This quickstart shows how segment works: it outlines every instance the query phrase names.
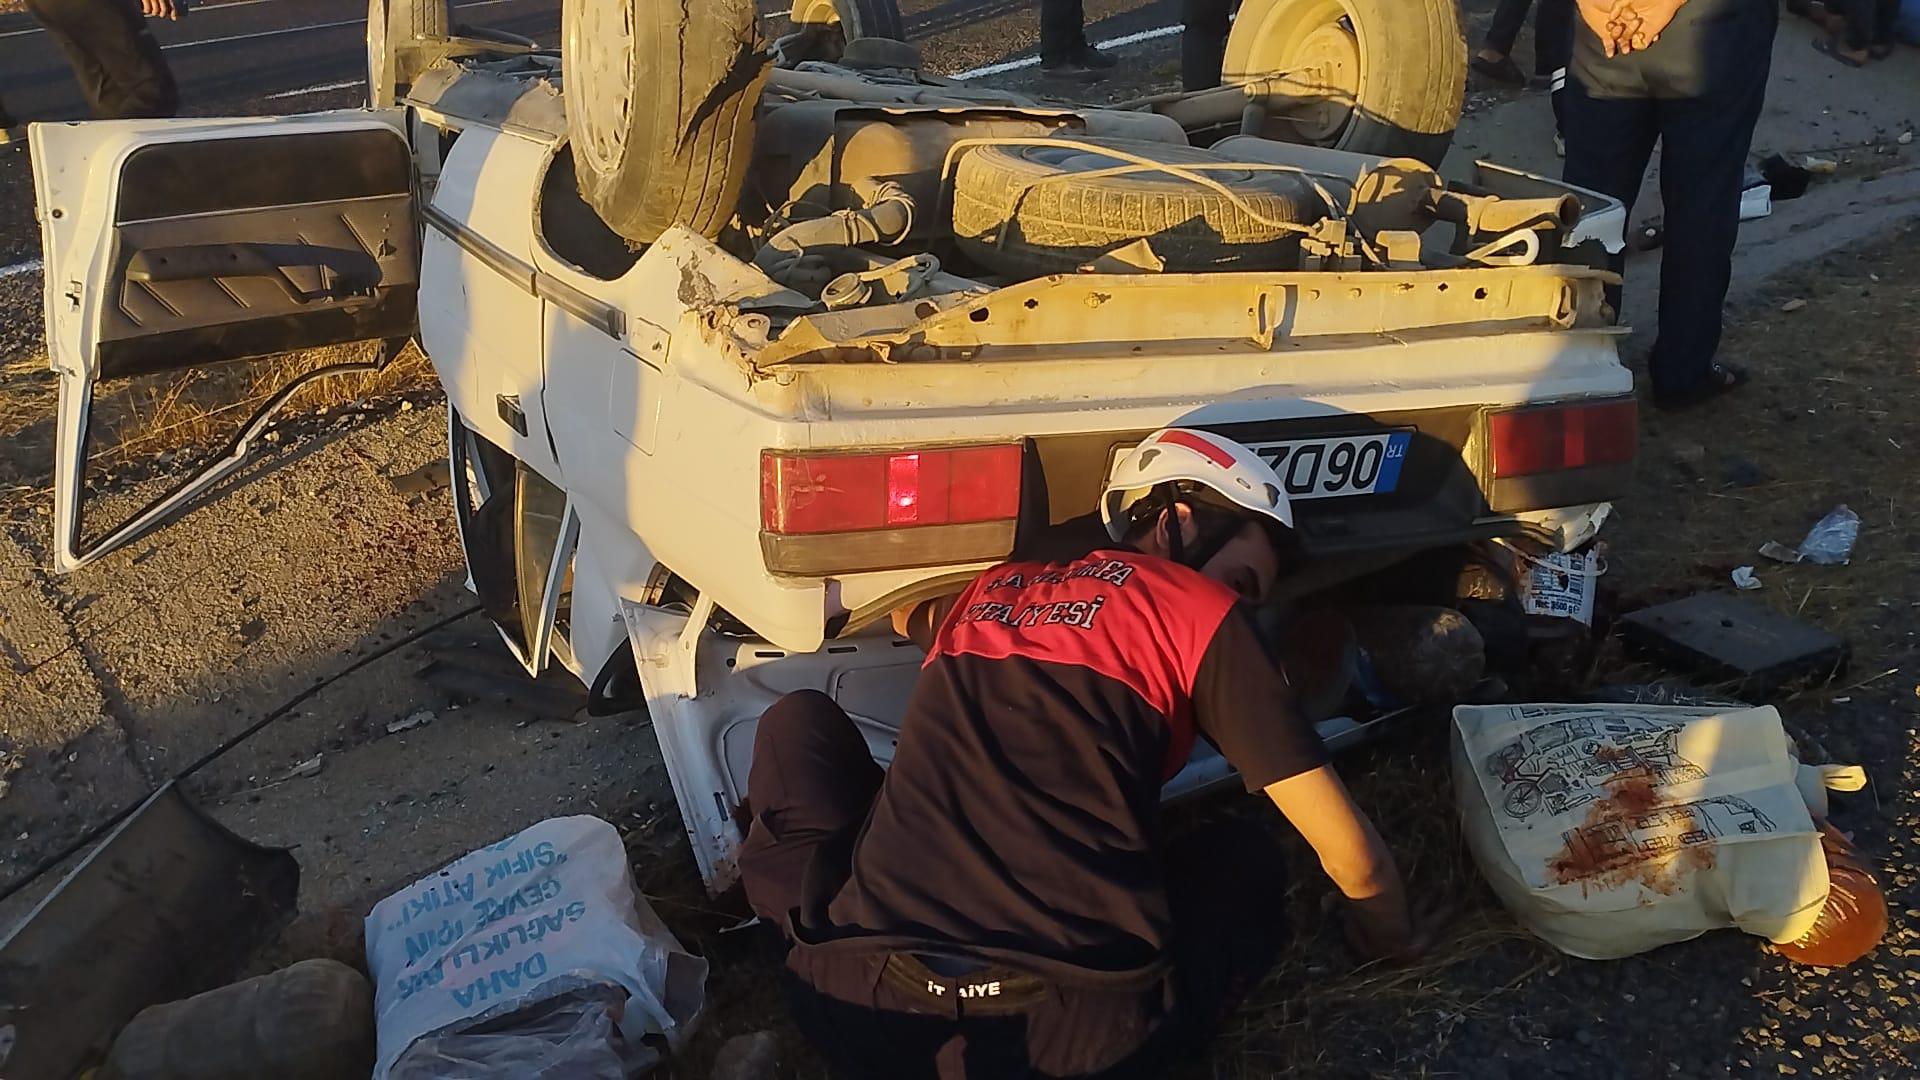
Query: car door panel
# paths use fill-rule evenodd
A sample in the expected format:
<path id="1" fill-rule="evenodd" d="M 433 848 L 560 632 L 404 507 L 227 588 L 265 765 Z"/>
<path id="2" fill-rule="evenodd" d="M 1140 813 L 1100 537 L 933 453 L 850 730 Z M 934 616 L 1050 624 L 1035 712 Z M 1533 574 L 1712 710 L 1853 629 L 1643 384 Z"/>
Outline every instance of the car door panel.
<path id="1" fill-rule="evenodd" d="M 415 330 L 419 271 L 411 157 L 399 111 L 356 110 L 291 117 L 146 120 L 34 125 L 29 133 L 45 260 L 45 312 L 50 363 L 60 377 L 55 473 L 55 565 L 63 573 L 77 568 L 169 520 L 242 464 L 275 411 L 302 385 L 335 373 L 382 367 Z M 82 540 L 84 485 L 98 387 L 126 380 L 300 350 L 370 340 L 385 341 L 375 358 L 311 367 L 267 395 L 228 443 L 189 477 L 133 515 Z"/>

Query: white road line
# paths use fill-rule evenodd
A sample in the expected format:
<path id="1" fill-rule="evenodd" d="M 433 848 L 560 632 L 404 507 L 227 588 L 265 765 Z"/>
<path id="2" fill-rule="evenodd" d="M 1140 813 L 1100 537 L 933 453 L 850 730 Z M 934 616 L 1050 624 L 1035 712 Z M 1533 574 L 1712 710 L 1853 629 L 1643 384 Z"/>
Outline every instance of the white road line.
<path id="1" fill-rule="evenodd" d="M 0 279 L 8 278 L 23 274 L 37 272 L 43 268 L 43 260 L 36 258 L 24 262 L 0 268 Z"/>
<path id="2" fill-rule="evenodd" d="M 365 79 L 356 78 L 349 80 L 317 85 L 265 95 L 264 100 L 274 100 L 348 88 L 357 88 L 364 85 Z"/>
<path id="3" fill-rule="evenodd" d="M 1094 43 L 1095 47 L 1101 49 L 1118 48 L 1167 37 L 1182 33 L 1184 25 L 1173 25 L 1126 35 Z M 1041 59 L 1036 55 L 975 68 L 947 77 L 961 81 L 1013 71 L 1038 65 Z"/>
<path id="4" fill-rule="evenodd" d="M 286 28 L 175 43 L 162 46 L 163 52 L 232 42 L 265 38 L 303 32 L 338 28 L 365 24 L 365 18 Z"/>
<path id="5" fill-rule="evenodd" d="M 288 33 L 309 30 L 335 28 L 357 22 L 364 23 L 364 19 L 322 24 L 268 31 L 255 35 L 243 35 L 200 41 L 188 41 L 162 47 L 171 49 L 245 39 L 249 37 Z M 281 0 L 231 0 L 231 2 L 207 5 L 193 8 L 193 12 L 208 12 L 222 9 L 247 7 L 265 3 L 281 2 Z M 471 0 L 471 2 L 450 5 L 455 9 L 481 8 L 506 3 L 520 2 L 520 0 Z M 44 28 L 37 26 L 0 33 L 1 39 L 44 33 Z"/>

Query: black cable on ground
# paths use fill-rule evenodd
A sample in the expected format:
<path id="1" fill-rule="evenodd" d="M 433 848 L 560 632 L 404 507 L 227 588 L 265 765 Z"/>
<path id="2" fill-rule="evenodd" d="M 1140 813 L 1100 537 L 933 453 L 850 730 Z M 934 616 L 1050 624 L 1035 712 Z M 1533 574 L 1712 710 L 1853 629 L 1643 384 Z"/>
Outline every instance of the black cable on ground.
<path id="1" fill-rule="evenodd" d="M 179 784 L 333 684 L 434 632 L 481 611 L 481 606 L 476 604 L 415 630 L 356 660 L 338 672 L 298 693 L 254 723 L 226 740 L 173 775 L 170 782 Z M 156 788 L 95 826 L 56 854 L 42 861 L 23 877 L 0 890 L 1 904 L 49 871 L 92 844 L 147 802 L 160 789 Z"/>

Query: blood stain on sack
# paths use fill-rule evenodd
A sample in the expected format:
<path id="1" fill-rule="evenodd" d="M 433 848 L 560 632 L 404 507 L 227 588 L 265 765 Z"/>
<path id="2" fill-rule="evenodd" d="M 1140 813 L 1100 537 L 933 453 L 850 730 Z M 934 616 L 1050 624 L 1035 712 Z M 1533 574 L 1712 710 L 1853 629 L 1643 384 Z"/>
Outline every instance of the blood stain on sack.
<path id="1" fill-rule="evenodd" d="M 1552 884 L 1581 884 L 1583 894 L 1617 889 L 1636 882 L 1655 893 L 1672 896 L 1694 872 L 1715 866 L 1717 845 L 1691 805 L 1661 806 L 1658 792 L 1645 772 L 1616 777 L 1605 784 L 1607 795 L 1592 805 L 1583 824 L 1565 833 L 1565 847 L 1546 864 Z"/>

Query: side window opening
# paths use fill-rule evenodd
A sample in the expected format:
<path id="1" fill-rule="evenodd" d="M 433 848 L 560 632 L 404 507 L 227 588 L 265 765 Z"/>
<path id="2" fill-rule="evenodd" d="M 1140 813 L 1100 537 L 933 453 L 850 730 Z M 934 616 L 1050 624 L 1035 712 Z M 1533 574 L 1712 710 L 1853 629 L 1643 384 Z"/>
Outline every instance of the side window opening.
<path id="1" fill-rule="evenodd" d="M 554 156 L 543 180 L 538 215 L 538 226 L 545 241 L 552 252 L 587 274 L 611 282 L 625 275 L 639 258 L 640 251 L 608 227 L 580 195 L 570 148 L 563 146 Z"/>

